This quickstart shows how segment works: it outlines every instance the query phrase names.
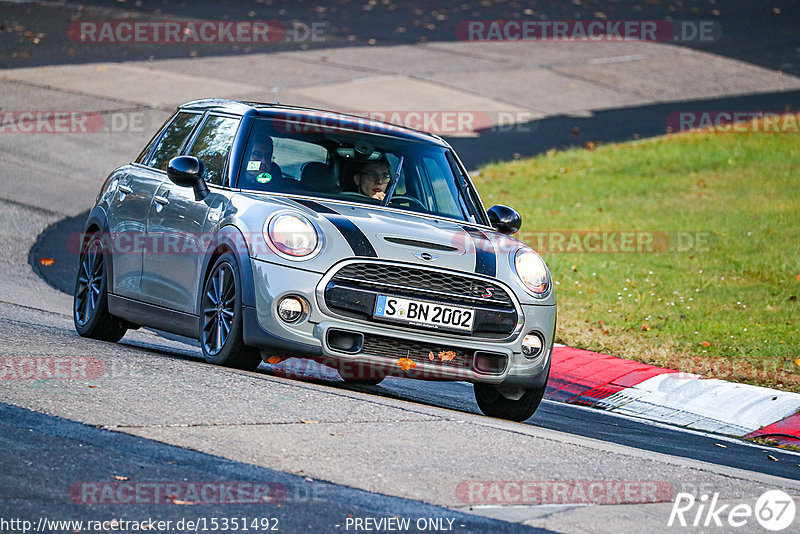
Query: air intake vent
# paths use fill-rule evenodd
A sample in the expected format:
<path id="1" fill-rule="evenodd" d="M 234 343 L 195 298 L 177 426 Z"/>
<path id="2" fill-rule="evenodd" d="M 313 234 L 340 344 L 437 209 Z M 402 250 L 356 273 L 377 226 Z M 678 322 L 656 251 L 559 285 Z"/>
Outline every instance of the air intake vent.
<path id="1" fill-rule="evenodd" d="M 404 238 L 392 237 L 384 237 L 385 240 L 392 243 L 405 246 L 421 248 L 425 248 L 433 250 L 448 252 L 458 252 L 459 250 L 457 247 L 436 243 L 427 242 Z"/>

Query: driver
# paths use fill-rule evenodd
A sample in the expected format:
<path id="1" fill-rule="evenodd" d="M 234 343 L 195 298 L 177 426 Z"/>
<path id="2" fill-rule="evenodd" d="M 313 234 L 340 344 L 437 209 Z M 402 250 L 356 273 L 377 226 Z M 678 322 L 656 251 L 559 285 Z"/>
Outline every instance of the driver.
<path id="1" fill-rule="evenodd" d="M 261 183 L 267 183 L 274 179 L 279 179 L 283 176 L 280 167 L 272 161 L 274 145 L 270 136 L 265 138 L 256 140 L 252 147 L 248 158 L 246 170 L 248 177 Z"/>
<path id="2" fill-rule="evenodd" d="M 389 163 L 383 156 L 381 159 L 364 163 L 357 171 L 354 175 L 353 178 L 357 188 L 357 192 L 368 197 L 381 201 L 385 198 L 386 191 L 391 178 Z"/>

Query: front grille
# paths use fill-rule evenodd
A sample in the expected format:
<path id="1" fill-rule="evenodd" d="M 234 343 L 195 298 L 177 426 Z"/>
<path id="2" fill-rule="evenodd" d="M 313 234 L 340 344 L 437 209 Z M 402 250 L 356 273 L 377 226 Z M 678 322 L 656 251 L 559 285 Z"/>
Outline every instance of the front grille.
<path id="1" fill-rule="evenodd" d="M 372 317 L 377 296 L 386 295 L 472 308 L 475 312 L 472 332 L 440 330 L 453 335 L 470 335 L 490 339 L 504 339 L 513 333 L 519 319 L 511 297 L 504 289 L 488 280 L 464 276 L 451 272 L 420 269 L 415 267 L 374 262 L 359 262 L 349 264 L 339 270 L 330 280 L 325 289 L 325 302 L 329 310 L 346 317 L 372 322 L 387 324 Z M 394 322 L 394 327 L 433 331 L 438 331 L 425 326 L 401 324 Z"/>
<path id="2" fill-rule="evenodd" d="M 384 357 L 396 360 L 402 358 L 407 358 L 417 363 L 434 363 L 453 368 L 472 369 L 473 352 L 444 346 L 399 339 L 376 335 L 365 334 L 361 353 L 373 356 Z M 433 361 L 429 358 L 433 354 Z M 444 358 L 440 357 L 440 353 Z M 449 359 L 453 354 L 453 358 Z"/>
<path id="3" fill-rule="evenodd" d="M 458 275 L 450 272 L 435 271 L 375 262 L 352 263 L 339 270 L 332 280 L 354 282 L 364 287 L 383 288 L 391 288 L 405 295 L 423 298 L 433 295 L 454 297 L 463 304 L 493 305 L 513 308 L 513 302 L 510 296 L 501 288 L 491 282 Z M 488 292 L 492 293 L 492 297 L 482 297 Z"/>

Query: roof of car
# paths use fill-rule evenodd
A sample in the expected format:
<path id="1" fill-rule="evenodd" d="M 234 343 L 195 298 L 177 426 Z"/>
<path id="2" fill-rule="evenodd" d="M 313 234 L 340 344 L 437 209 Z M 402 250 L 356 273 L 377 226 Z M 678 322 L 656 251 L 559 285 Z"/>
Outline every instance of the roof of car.
<path id="1" fill-rule="evenodd" d="M 308 128 L 325 128 L 360 131 L 393 136 L 444 146 L 450 145 L 437 135 L 385 122 L 354 115 L 318 109 L 284 105 L 277 103 L 267 103 L 249 102 L 224 99 L 202 99 L 181 104 L 180 109 L 205 110 L 241 114 L 254 111 L 261 116 L 283 119 L 301 124 Z"/>

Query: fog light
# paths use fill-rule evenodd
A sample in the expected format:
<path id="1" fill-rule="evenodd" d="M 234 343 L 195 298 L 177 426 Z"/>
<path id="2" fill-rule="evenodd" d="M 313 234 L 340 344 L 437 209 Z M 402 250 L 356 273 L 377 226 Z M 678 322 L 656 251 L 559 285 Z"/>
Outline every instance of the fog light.
<path id="1" fill-rule="evenodd" d="M 298 297 L 286 297 L 279 302 L 278 307 L 278 313 L 280 318 L 287 323 L 296 323 L 304 314 L 304 308 L 303 303 Z"/>
<path id="2" fill-rule="evenodd" d="M 539 335 L 532 333 L 525 336 L 522 341 L 522 352 L 525 357 L 530 358 L 534 358 L 540 355 L 544 344 L 543 341 Z"/>

